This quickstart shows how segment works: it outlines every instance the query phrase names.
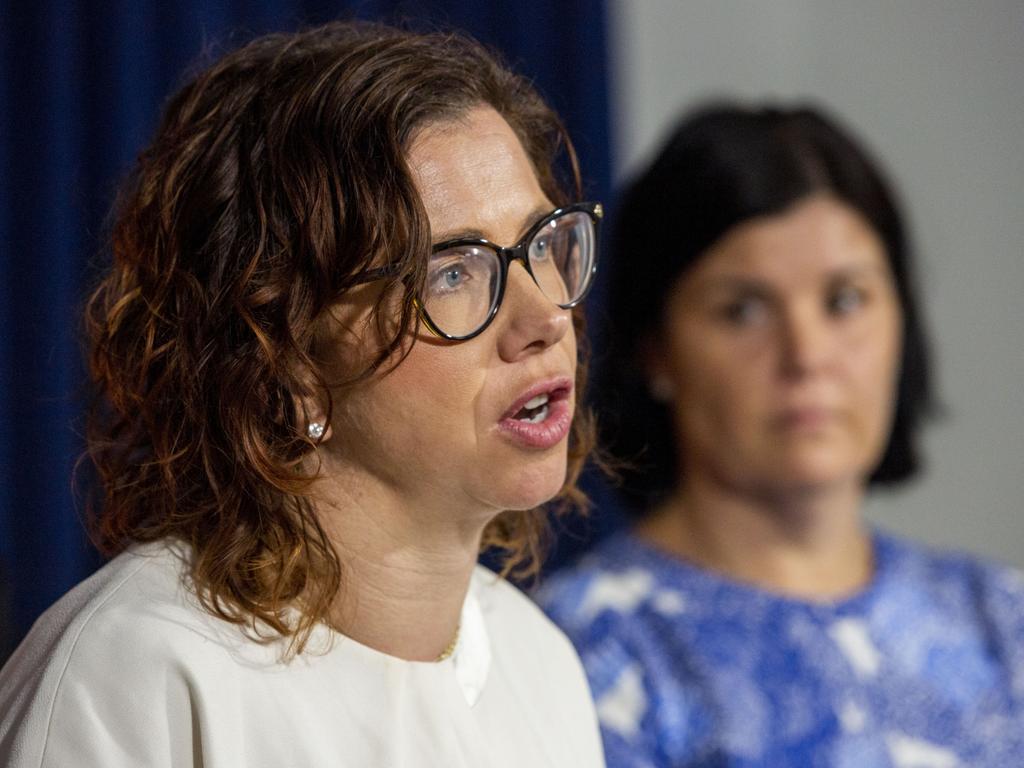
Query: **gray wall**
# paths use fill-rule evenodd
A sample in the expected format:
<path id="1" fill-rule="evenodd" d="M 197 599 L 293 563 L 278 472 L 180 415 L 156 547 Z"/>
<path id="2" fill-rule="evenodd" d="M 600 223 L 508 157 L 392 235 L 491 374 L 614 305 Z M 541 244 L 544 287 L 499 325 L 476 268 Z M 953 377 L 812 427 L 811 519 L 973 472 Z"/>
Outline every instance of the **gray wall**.
<path id="1" fill-rule="evenodd" d="M 768 1 L 710 0 L 610 0 L 617 177 L 623 180 L 648 156 L 680 110 L 705 97 L 810 99 L 828 107 L 853 128 L 886 164 L 905 201 L 918 254 L 926 317 L 933 337 L 939 392 L 948 414 L 925 434 L 928 469 L 922 479 L 898 492 L 875 495 L 868 515 L 895 530 L 935 544 L 960 547 L 1024 566 L 1024 138 L 1024 3 L 1020 0 L 951 1 L 931 0 Z"/>

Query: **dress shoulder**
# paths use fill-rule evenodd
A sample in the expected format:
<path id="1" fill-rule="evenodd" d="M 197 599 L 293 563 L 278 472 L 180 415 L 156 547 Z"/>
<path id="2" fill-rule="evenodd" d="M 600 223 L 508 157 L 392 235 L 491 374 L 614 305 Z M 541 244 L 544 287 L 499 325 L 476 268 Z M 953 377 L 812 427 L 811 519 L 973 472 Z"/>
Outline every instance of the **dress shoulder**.
<path id="1" fill-rule="evenodd" d="M 625 631 L 639 613 L 654 609 L 672 612 L 681 605 L 683 599 L 678 581 L 670 582 L 661 571 L 658 562 L 628 534 L 621 533 L 611 537 L 581 559 L 576 565 L 557 572 L 545 581 L 537 591 L 536 598 L 546 613 L 578 644 L 587 636 L 614 628 L 618 631 Z"/>
<path id="2" fill-rule="evenodd" d="M 685 587 L 663 574 L 660 563 L 627 533 L 615 534 L 571 567 L 555 573 L 538 589 L 537 600 L 550 617 L 565 630 L 582 658 L 594 698 L 608 765 L 624 768 L 649 768 L 662 764 L 661 733 L 672 732 L 674 740 L 697 741 L 702 724 L 698 698 L 690 689 L 690 679 L 662 673 L 665 650 L 657 639 L 686 603 Z M 658 703 L 665 700 L 664 685 L 681 693 L 681 705 L 663 711 Z"/>
<path id="3" fill-rule="evenodd" d="M 894 585 L 885 598 L 910 604 L 896 606 L 901 614 L 909 614 L 925 605 L 940 624 L 933 634 L 944 637 L 953 632 L 972 632 L 979 637 L 979 644 L 992 648 L 1002 659 L 1012 678 L 1011 687 L 1024 700 L 1024 572 L 1012 566 L 959 551 L 944 551 L 890 537 L 883 537 L 884 546 L 894 553 L 890 583 Z M 910 601 L 916 595 L 916 604 Z"/>
<path id="4" fill-rule="evenodd" d="M 55 603 L 37 622 L 0 674 L 0 763 L 11 766 L 92 765 L 90 755 L 110 766 L 134 764 L 162 765 L 191 743 L 179 733 L 190 730 L 189 678 L 199 670 L 222 670 L 229 650 L 223 641 L 228 635 L 193 601 L 184 579 L 185 565 L 182 552 L 171 545 L 155 544 L 134 548 L 120 555 Z M 158 754 L 162 757 L 156 762 L 146 762 Z M 124 764 L 110 755 L 123 755 Z"/>

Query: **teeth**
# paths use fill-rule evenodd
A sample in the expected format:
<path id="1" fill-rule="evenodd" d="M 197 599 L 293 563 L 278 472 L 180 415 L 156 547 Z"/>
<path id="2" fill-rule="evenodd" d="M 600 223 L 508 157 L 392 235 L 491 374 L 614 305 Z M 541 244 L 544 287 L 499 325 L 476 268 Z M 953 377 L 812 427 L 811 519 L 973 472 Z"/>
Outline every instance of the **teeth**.
<path id="1" fill-rule="evenodd" d="M 542 394 L 533 398 L 525 404 L 524 408 L 530 409 L 534 409 L 546 404 L 549 399 L 549 394 Z"/>
<path id="2" fill-rule="evenodd" d="M 544 421 L 547 417 L 549 412 L 549 408 L 545 405 L 541 410 L 531 417 L 522 420 L 528 423 L 539 423 Z"/>
<path id="3" fill-rule="evenodd" d="M 550 399 L 550 393 L 545 393 L 534 397 L 524 404 L 515 417 L 522 422 L 536 424 L 544 421 L 548 418 L 550 411 L 549 403 Z"/>

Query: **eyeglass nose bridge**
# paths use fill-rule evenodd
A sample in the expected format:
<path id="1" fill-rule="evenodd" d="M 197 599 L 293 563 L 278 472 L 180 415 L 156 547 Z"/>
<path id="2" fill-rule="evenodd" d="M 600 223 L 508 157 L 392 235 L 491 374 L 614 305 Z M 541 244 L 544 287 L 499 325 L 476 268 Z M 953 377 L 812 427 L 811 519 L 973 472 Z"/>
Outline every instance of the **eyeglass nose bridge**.
<path id="1" fill-rule="evenodd" d="M 499 305 L 503 296 L 509 277 L 509 271 L 513 262 L 517 261 L 521 263 L 524 269 L 539 290 L 544 293 L 530 263 L 529 256 L 529 240 L 509 247 L 494 246 L 501 263 L 501 281 Z"/>

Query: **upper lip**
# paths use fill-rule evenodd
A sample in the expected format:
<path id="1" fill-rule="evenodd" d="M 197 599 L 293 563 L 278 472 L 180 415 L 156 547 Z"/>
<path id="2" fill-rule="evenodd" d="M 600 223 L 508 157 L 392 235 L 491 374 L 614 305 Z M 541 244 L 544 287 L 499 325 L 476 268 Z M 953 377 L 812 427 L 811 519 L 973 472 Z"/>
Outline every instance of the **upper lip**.
<path id="1" fill-rule="evenodd" d="M 562 375 L 544 379 L 536 383 L 521 393 L 518 397 L 502 416 L 501 420 L 514 417 L 530 400 L 539 395 L 563 392 L 567 395 L 571 393 L 574 383 L 572 378 Z"/>

